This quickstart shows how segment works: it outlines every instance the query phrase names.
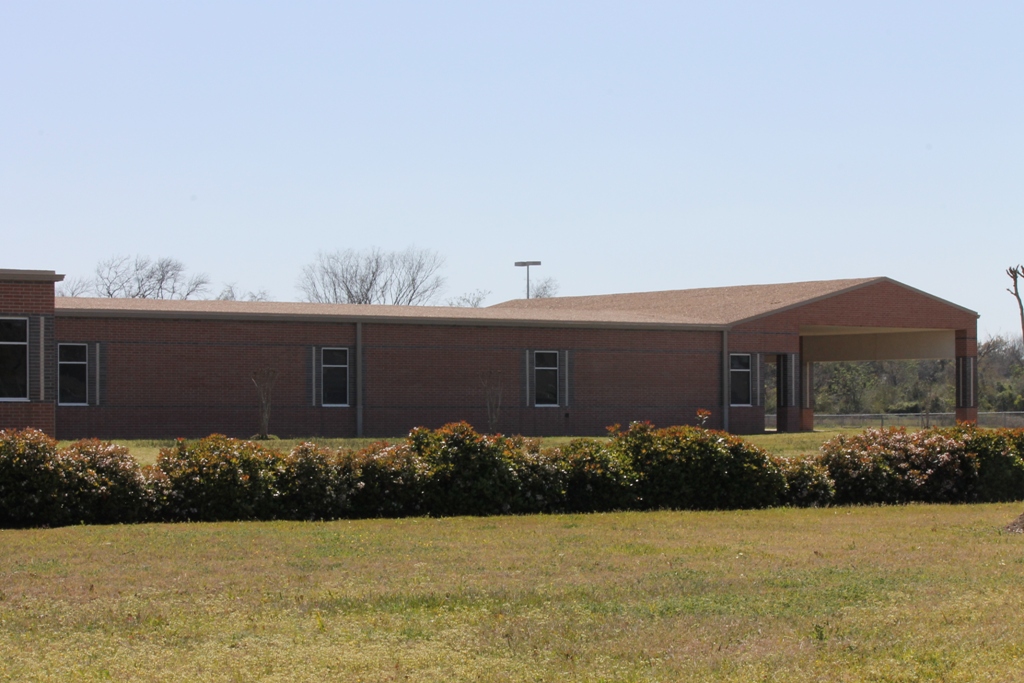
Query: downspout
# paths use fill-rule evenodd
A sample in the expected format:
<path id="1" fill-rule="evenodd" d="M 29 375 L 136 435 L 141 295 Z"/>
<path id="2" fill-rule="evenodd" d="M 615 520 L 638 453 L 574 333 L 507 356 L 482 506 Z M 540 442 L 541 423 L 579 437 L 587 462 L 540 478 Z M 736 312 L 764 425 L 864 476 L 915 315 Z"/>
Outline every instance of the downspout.
<path id="1" fill-rule="evenodd" d="M 362 323 L 357 321 L 356 327 L 355 369 L 356 377 L 356 437 L 363 437 L 363 365 L 362 342 Z"/>
<path id="2" fill-rule="evenodd" d="M 723 431 L 729 432 L 729 410 L 730 406 L 729 385 L 730 374 L 729 361 L 728 330 L 723 329 L 722 334 L 722 399 Z"/>

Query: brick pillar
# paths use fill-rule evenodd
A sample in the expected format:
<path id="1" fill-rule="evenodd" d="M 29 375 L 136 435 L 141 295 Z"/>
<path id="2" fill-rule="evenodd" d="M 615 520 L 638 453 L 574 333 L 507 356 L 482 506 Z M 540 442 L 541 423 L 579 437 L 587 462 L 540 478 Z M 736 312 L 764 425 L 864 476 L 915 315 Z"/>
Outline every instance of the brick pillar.
<path id="1" fill-rule="evenodd" d="M 978 412 L 977 391 L 977 342 L 975 329 L 956 331 L 955 345 L 956 365 L 956 418 L 958 422 L 977 423 Z"/>
<path id="2" fill-rule="evenodd" d="M 813 363 L 805 361 L 802 365 L 802 378 L 800 431 L 813 431 L 814 427 L 814 401 L 813 378 Z"/>
<path id="3" fill-rule="evenodd" d="M 802 414 L 803 410 L 801 406 L 801 384 L 799 354 L 779 354 L 777 358 L 777 432 L 795 432 L 801 430 Z"/>

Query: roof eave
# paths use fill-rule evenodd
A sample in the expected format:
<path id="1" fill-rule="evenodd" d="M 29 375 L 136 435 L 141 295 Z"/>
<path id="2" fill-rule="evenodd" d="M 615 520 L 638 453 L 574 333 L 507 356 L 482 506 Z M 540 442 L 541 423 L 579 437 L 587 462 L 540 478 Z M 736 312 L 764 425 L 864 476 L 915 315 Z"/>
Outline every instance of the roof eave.
<path id="1" fill-rule="evenodd" d="M 727 328 L 720 324 L 692 324 L 659 322 L 655 321 L 639 322 L 606 321 L 598 320 L 545 320 L 512 318 L 506 319 L 451 317 L 408 317 L 369 315 L 350 315 L 289 313 L 266 313 L 209 311 L 98 309 L 58 308 L 54 311 L 57 316 L 69 318 L 112 318 L 177 320 L 216 320 L 246 322 L 283 322 L 372 323 L 376 324 L 484 327 L 518 327 L 600 329 L 720 331 Z"/>
<path id="2" fill-rule="evenodd" d="M 40 270 L 0 269 L 0 281 L 17 282 L 59 282 L 65 280 L 65 275 L 54 272 L 56 271 Z"/>

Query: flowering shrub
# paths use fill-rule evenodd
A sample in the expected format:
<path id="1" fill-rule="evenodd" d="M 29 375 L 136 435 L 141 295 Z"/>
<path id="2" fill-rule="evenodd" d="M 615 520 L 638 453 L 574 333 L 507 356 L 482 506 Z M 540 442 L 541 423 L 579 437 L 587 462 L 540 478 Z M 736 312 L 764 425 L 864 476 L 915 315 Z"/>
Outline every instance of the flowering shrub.
<path id="1" fill-rule="evenodd" d="M 215 435 L 162 450 L 156 467 L 140 468 L 125 448 L 94 440 L 79 441 L 63 449 L 38 430 L 0 431 L 0 527 L 174 520 L 313 519 L 554 512 L 585 512 L 630 509 L 735 509 L 780 505 L 806 506 L 921 502 L 1003 501 L 1024 499 L 1024 430 L 982 430 L 966 425 L 908 433 L 903 429 L 875 429 L 826 441 L 818 455 L 798 458 L 776 457 L 734 436 L 697 427 L 654 428 L 650 423 L 632 423 L 627 430 L 612 427 L 610 440 L 576 439 L 559 448 L 541 449 L 537 439 L 478 434 L 467 423 L 454 423 L 437 430 L 415 429 L 402 444 L 376 443 L 358 451 L 335 451 L 304 442 L 285 456 L 255 443 Z"/>
<path id="2" fill-rule="evenodd" d="M 106 524 L 146 521 L 157 513 L 153 490 L 143 470 L 125 447 L 93 439 L 77 441 L 61 451 L 59 455 L 68 468 L 66 498 L 69 509 L 77 511 L 74 515 L 80 522 Z"/>
<path id="3" fill-rule="evenodd" d="M 66 505 L 67 482 L 68 472 L 57 455 L 58 451 L 56 442 L 42 432 L 34 429 L 19 430 L 0 430 L 0 527 L 46 526 L 71 523 L 73 515 Z"/>
<path id="4" fill-rule="evenodd" d="M 794 507 L 824 507 L 833 503 L 835 496 L 835 484 L 820 457 L 773 457 L 773 461 L 786 480 L 786 491 L 781 502 L 786 505 Z"/>
<path id="5" fill-rule="evenodd" d="M 0 527 L 55 526 L 77 523 L 111 523 L 144 521 L 154 514 L 154 502 L 146 475 L 124 447 L 92 440 L 77 442 L 64 449 L 58 449 L 55 441 L 37 429 L 0 431 Z"/>
<path id="6" fill-rule="evenodd" d="M 959 502 L 971 499 L 978 479 L 979 466 L 976 454 L 969 452 L 963 441 L 934 429 L 910 433 L 901 427 L 869 430 L 853 436 L 839 435 L 821 446 L 821 460 L 835 483 L 835 502 L 841 504 L 928 502 Z"/>
<path id="7" fill-rule="evenodd" d="M 766 507 L 779 504 L 786 492 L 786 481 L 781 471 L 765 451 L 726 433 L 687 426 L 656 429 L 648 422 L 633 422 L 626 431 L 612 431 L 612 447 L 623 454 L 636 474 L 640 507 L 651 509 L 663 508 L 684 509 L 733 509 Z"/>
<path id="8" fill-rule="evenodd" d="M 286 456 L 278 476 L 277 486 L 280 496 L 277 505 L 280 517 L 286 519 L 307 520 L 340 518 L 351 514 L 353 489 L 350 472 L 336 452 L 307 442 L 298 445 Z"/>
<path id="9" fill-rule="evenodd" d="M 202 439 L 191 441 L 179 439 L 174 447 L 161 449 L 157 465 L 166 477 L 169 493 L 163 513 L 171 519 L 200 521 L 256 519 L 272 519 L 278 516 L 280 491 L 278 487 L 284 468 L 284 457 L 251 441 L 244 441 L 215 434 Z"/>
<path id="10" fill-rule="evenodd" d="M 958 425 L 955 427 L 937 430 L 939 433 L 963 443 L 966 450 L 977 455 L 978 475 L 973 500 L 989 502 L 999 502 L 1024 500 L 1024 430 L 1016 429 L 982 430 L 973 425 Z"/>
<path id="11" fill-rule="evenodd" d="M 510 503 L 510 511 L 517 514 L 561 512 L 565 510 L 567 472 L 563 462 L 549 450 L 541 451 L 539 440 L 517 436 L 505 438 L 503 444 L 503 458 L 509 462 L 515 477 L 517 491 Z"/>
<path id="12" fill-rule="evenodd" d="M 518 492 L 518 477 L 512 463 L 506 456 L 506 438 L 500 434 L 488 436 L 477 434 L 469 424 L 462 422 L 445 425 L 436 431 L 420 428 L 416 429 L 409 435 L 408 442 L 413 451 L 422 459 L 427 469 L 427 479 L 424 493 L 426 509 L 430 514 L 443 516 L 458 515 L 483 515 L 509 513 Z"/>
<path id="13" fill-rule="evenodd" d="M 551 450 L 549 457 L 560 462 L 566 473 L 565 494 L 565 510 L 571 512 L 594 512 L 632 509 L 636 507 L 636 491 L 637 477 L 622 454 L 607 443 L 594 439 L 574 439 L 564 447 Z"/>
<path id="14" fill-rule="evenodd" d="M 347 452 L 341 455 L 339 474 L 352 492 L 350 516 L 358 518 L 375 517 L 395 517 L 424 514 L 424 490 L 428 473 L 425 463 L 410 444 L 392 444 L 379 442 L 356 452 Z"/>

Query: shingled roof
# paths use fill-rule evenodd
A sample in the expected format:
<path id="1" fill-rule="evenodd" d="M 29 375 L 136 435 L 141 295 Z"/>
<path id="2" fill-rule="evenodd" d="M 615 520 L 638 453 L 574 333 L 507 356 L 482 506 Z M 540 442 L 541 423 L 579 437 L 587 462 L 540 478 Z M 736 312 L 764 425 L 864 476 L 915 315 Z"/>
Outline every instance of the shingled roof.
<path id="1" fill-rule="evenodd" d="M 285 319 L 336 320 L 376 322 L 417 322 L 443 324 L 613 326 L 721 328 L 887 279 L 883 278 L 865 278 L 764 285 L 757 285 L 508 301 L 485 308 L 300 303 L 296 302 L 249 302 L 206 300 L 169 300 L 90 298 L 56 298 L 57 315 L 76 317 L 208 318 L 259 320 Z"/>
<path id="2" fill-rule="evenodd" d="M 574 297 L 565 297 L 509 301 L 495 305 L 491 309 L 527 311 L 563 312 L 574 315 L 615 312 L 625 320 L 637 316 L 651 316 L 676 324 L 726 326 L 799 305 L 876 282 L 888 280 L 885 278 L 863 278 L 762 285 L 737 286 Z"/>

